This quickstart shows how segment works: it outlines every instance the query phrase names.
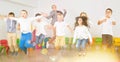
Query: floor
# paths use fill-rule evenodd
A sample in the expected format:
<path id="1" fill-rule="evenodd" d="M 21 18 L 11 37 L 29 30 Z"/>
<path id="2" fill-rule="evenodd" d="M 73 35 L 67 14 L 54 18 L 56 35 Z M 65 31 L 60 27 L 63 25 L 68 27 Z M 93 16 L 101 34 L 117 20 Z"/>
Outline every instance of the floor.
<path id="1" fill-rule="evenodd" d="M 26 55 L 22 52 L 20 51 L 18 55 L 19 56 L 15 56 L 7 55 L 1 53 L 0 56 L 0 62 L 120 62 L 120 60 L 119 53 L 115 53 L 117 52 L 113 49 L 107 49 L 106 47 L 106 49 L 99 47 L 89 47 L 88 49 L 87 47 L 87 52 L 85 56 L 80 56 L 78 55 L 78 51 L 75 50 L 77 49 L 71 48 L 63 49 L 59 50 L 51 49 L 52 48 L 42 51 L 44 50 L 41 50 L 37 49 L 39 50 L 34 50 L 27 55 Z"/>

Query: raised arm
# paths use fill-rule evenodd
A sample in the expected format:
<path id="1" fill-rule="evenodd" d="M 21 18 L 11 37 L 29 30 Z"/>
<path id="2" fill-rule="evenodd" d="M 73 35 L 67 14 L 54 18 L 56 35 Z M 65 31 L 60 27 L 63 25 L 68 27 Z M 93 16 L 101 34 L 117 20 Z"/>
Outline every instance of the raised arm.
<path id="1" fill-rule="evenodd" d="M 64 9 L 63 8 L 64 12 L 63 16 L 65 17 L 67 13 L 68 12 Z"/>
<path id="2" fill-rule="evenodd" d="M 53 10 L 51 13 L 50 11 L 50 15 L 45 18 L 49 19 L 52 18 L 54 14 Z"/>
<path id="3" fill-rule="evenodd" d="M 17 21 L 20 19 L 18 18 L 12 17 L 8 17 L 11 19 Z"/>
<path id="4" fill-rule="evenodd" d="M 102 24 L 102 23 L 106 22 L 107 19 L 101 19 L 103 20 L 98 20 L 98 25 Z"/>
<path id="5" fill-rule="evenodd" d="M 27 18 L 31 21 L 38 19 L 40 19 L 44 16 L 38 16 L 36 17 Z"/>
<path id="6" fill-rule="evenodd" d="M 3 20 L 8 17 L 6 16 L 0 15 L 0 19 Z"/>

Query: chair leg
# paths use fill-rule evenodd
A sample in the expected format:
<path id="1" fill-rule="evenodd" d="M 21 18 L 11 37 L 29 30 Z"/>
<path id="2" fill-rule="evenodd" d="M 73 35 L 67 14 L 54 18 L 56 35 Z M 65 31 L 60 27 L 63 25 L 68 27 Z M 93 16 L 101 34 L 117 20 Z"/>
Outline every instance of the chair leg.
<path id="1" fill-rule="evenodd" d="M 9 51 L 9 47 L 7 45 L 6 49 L 6 53 L 8 56 Z"/>

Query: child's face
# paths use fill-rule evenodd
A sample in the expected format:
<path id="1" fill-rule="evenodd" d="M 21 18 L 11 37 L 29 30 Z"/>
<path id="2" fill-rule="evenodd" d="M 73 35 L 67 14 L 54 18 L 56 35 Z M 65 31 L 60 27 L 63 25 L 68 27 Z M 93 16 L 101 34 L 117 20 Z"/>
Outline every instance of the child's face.
<path id="1" fill-rule="evenodd" d="M 52 10 L 56 10 L 57 9 L 56 5 L 53 5 L 52 8 Z"/>
<path id="2" fill-rule="evenodd" d="M 14 17 L 14 15 L 8 15 L 8 17 Z"/>
<path id="3" fill-rule="evenodd" d="M 78 20 L 78 24 L 81 25 L 82 25 L 82 19 L 80 17 Z"/>
<path id="4" fill-rule="evenodd" d="M 24 11 L 21 11 L 21 17 L 26 18 L 27 18 L 28 14 Z"/>
<path id="5" fill-rule="evenodd" d="M 64 19 L 63 15 L 58 13 L 57 16 L 58 21 L 63 21 L 63 17 Z"/>
<path id="6" fill-rule="evenodd" d="M 37 22 L 40 22 L 41 20 L 42 19 L 37 19 Z"/>
<path id="7" fill-rule="evenodd" d="M 108 17 L 111 17 L 112 13 L 110 10 L 106 10 L 106 15 L 105 13 L 106 17 L 110 18 Z"/>

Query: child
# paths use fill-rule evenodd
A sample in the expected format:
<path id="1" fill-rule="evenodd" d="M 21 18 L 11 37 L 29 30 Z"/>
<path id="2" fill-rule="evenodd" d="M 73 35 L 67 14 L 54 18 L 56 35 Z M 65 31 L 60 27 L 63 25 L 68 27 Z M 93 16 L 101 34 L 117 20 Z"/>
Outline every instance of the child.
<path id="1" fill-rule="evenodd" d="M 57 20 L 57 10 L 58 12 L 57 7 L 56 5 L 52 5 L 51 9 L 52 7 L 52 11 L 51 11 L 49 16 L 45 17 L 48 19 L 52 18 L 51 25 L 55 25 L 54 24 Z M 66 13 L 67 13 L 65 9 L 64 10 L 64 14 L 63 14 L 65 18 Z"/>
<path id="2" fill-rule="evenodd" d="M 105 17 L 100 20 L 98 20 L 98 25 L 102 25 L 102 38 L 103 46 L 104 48 L 109 47 L 113 46 L 112 45 L 113 36 L 112 38 L 113 33 L 112 30 L 112 26 L 116 24 L 115 20 L 111 17 L 112 15 L 112 9 L 108 8 L 107 8 L 105 12 Z"/>
<path id="3" fill-rule="evenodd" d="M 31 22 L 34 20 L 41 18 L 43 16 L 34 17 L 30 18 L 26 17 L 28 16 L 28 12 L 25 10 L 21 10 L 21 18 L 13 18 L 13 17 L 10 19 L 16 20 L 17 20 L 17 21 L 20 25 L 21 36 L 20 40 L 20 44 L 19 45 L 20 49 L 24 51 L 26 55 L 27 53 L 27 48 L 33 47 L 33 45 L 29 43 L 31 43 L 31 36 L 32 38 L 31 30 L 32 32 L 31 26 Z"/>
<path id="4" fill-rule="evenodd" d="M 89 25 L 92 25 L 93 23 L 92 22 L 88 20 L 88 16 L 86 12 L 82 12 L 81 11 L 80 16 L 85 16 L 86 17 L 88 21 L 87 21 Z M 89 26 L 89 27 L 90 27 L 91 26 Z"/>
<path id="5" fill-rule="evenodd" d="M 17 31 L 16 27 L 17 23 L 16 20 L 12 20 L 8 18 L 11 17 L 15 17 L 15 14 L 13 12 L 9 12 L 8 16 L 9 17 L 5 19 L 7 26 L 7 37 L 8 43 L 10 50 L 11 54 L 13 55 L 17 55 L 18 53 L 18 47 L 16 41 L 17 36 L 16 33 L 16 29 Z"/>
<path id="6" fill-rule="evenodd" d="M 63 13 L 61 11 L 57 11 L 57 22 L 55 22 L 54 27 L 54 36 L 56 36 L 55 43 L 55 48 L 57 49 L 66 47 L 65 46 L 65 27 L 69 28 L 71 30 L 72 32 L 72 30 L 69 25 L 68 25 L 65 23 Z"/>
<path id="7" fill-rule="evenodd" d="M 78 17 L 76 18 L 75 27 L 74 36 L 73 40 L 73 44 L 74 44 L 76 43 L 76 47 L 79 51 L 81 46 L 81 50 L 79 54 L 79 55 L 83 54 L 84 56 L 86 54 L 85 51 L 86 46 L 85 48 L 87 41 L 88 43 L 88 38 L 90 41 L 91 42 L 92 42 L 92 38 L 88 29 L 88 27 L 87 18 L 83 16 L 82 17 Z M 76 41 L 77 39 L 77 43 Z"/>
<path id="8" fill-rule="evenodd" d="M 38 19 L 34 22 L 34 26 L 36 31 L 36 42 L 37 46 L 39 43 L 41 46 L 47 34 L 45 28 L 49 27 L 48 26 L 48 23 L 47 22 L 42 20 L 43 19 Z M 38 17 L 36 16 L 40 16 L 42 15 L 38 13 L 34 16 Z M 46 47 L 45 46 L 45 48 L 46 48 Z"/>

